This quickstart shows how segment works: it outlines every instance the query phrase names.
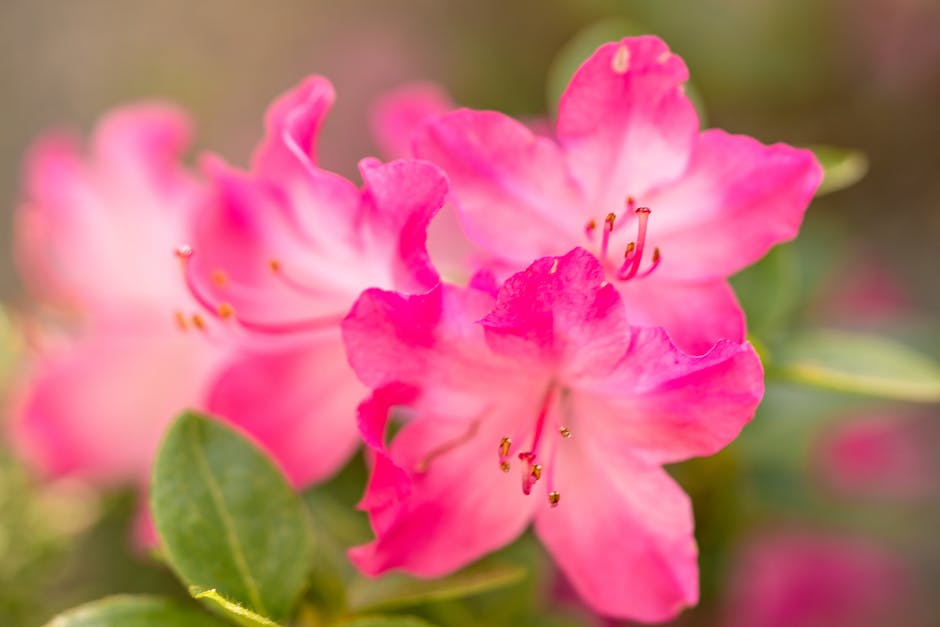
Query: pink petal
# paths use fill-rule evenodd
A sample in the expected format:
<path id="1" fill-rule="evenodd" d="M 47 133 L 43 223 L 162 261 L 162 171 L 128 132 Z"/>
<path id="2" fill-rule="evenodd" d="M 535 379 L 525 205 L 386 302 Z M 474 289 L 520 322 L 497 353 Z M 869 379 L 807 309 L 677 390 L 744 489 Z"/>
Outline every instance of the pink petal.
<path id="1" fill-rule="evenodd" d="M 433 416 L 416 420 L 404 426 L 391 445 L 390 455 L 395 465 L 406 472 L 397 478 L 407 484 L 397 489 L 398 499 L 387 499 L 389 485 L 379 486 L 374 478 L 369 490 L 382 490 L 387 497 L 379 502 L 368 492 L 363 501 L 365 507 L 383 505 L 379 524 L 374 524 L 379 537 L 371 543 L 352 549 L 349 555 L 354 564 L 366 574 L 377 575 L 387 570 L 399 568 L 421 577 L 436 577 L 451 572 L 512 541 L 525 529 L 531 517 L 534 500 L 526 498 L 521 492 L 516 478 L 507 476 L 497 468 L 495 449 L 503 432 L 500 419 L 490 419 L 476 423 Z"/>
<path id="2" fill-rule="evenodd" d="M 455 108 L 447 92 L 438 84 L 426 82 L 416 82 L 401 86 L 385 94 L 376 104 L 372 112 L 371 123 L 373 134 L 383 155 L 390 159 L 412 156 L 412 140 L 416 133 L 425 123 Z"/>
<path id="3" fill-rule="evenodd" d="M 215 362 L 214 352 L 203 338 L 137 326 L 127 334 L 113 328 L 91 333 L 80 342 L 44 358 L 24 385 L 12 427 L 14 439 L 32 463 L 45 474 L 56 476 L 77 476 L 99 483 L 115 484 L 147 480 L 152 459 L 166 426 L 184 409 L 203 407 L 203 392 Z"/>
<path id="4" fill-rule="evenodd" d="M 639 200 L 652 208 L 648 240 L 662 250 L 663 260 L 656 272 L 671 279 L 700 281 L 725 277 L 758 260 L 774 245 L 795 238 L 805 211 L 822 179 L 821 167 L 811 151 L 778 144 L 767 146 L 750 137 L 730 134 L 713 128 L 700 135 L 687 170 L 680 179 Z"/>
<path id="5" fill-rule="evenodd" d="M 616 283 L 626 306 L 628 319 L 633 326 L 663 327 L 669 334 L 673 342 L 683 350 L 692 354 L 702 354 L 709 350 L 715 342 L 725 339 L 741 343 L 745 337 L 745 323 L 744 314 L 731 287 L 725 279 L 698 283 L 671 282 L 655 275 L 645 279 Z"/>
<path id="6" fill-rule="evenodd" d="M 692 357 L 676 348 L 661 329 L 637 329 L 619 365 L 604 377 L 587 378 L 576 384 L 571 397 L 572 415 L 590 417 L 591 430 L 606 433 L 607 450 L 616 451 L 615 455 L 635 455 L 654 464 L 672 463 L 691 457 L 713 455 L 733 440 L 752 417 L 763 395 L 763 371 L 758 357 L 750 345 L 722 341 L 701 357 Z"/>
<path id="7" fill-rule="evenodd" d="M 604 270 L 596 259 L 584 249 L 576 248 L 564 256 L 543 258 L 535 262 L 527 269 L 507 279 L 499 291 L 495 308 L 481 322 L 486 330 L 487 341 L 493 350 L 508 357 L 563 364 L 563 369 L 570 373 L 584 369 L 609 368 L 622 354 L 623 348 L 616 340 L 627 340 L 629 329 L 622 302 L 614 286 L 604 279 Z"/>
<path id="8" fill-rule="evenodd" d="M 693 519 L 688 497 L 661 468 L 642 464 L 628 455 L 613 453 L 604 441 L 611 433 L 591 430 L 592 435 L 581 432 L 558 444 L 554 481 L 561 498 L 557 507 L 549 508 L 546 503 L 536 518 L 536 532 L 563 572 L 586 603 L 600 614 L 648 622 L 663 622 L 677 615 L 682 609 L 696 604 L 698 599 L 697 549 L 693 536 Z"/>
<path id="9" fill-rule="evenodd" d="M 338 471 L 356 448 L 358 440 L 355 418 L 356 406 L 368 393 L 345 362 L 345 356 L 339 337 L 322 337 L 315 343 L 271 354 L 248 354 L 232 361 L 220 375 L 209 396 L 209 409 L 250 434 L 278 461 L 294 485 L 301 487 L 321 480 Z"/>
<path id="10" fill-rule="evenodd" d="M 600 216 L 620 210 L 629 195 L 641 200 L 651 188 L 674 179 L 684 171 L 693 147 L 698 129 L 697 113 L 681 87 L 688 78 L 688 71 L 682 59 L 671 53 L 665 43 L 652 35 L 625 39 L 601 46 L 576 72 L 560 101 L 557 128 L 558 139 L 568 156 L 571 167 L 588 193 L 587 209 Z"/>
<path id="11" fill-rule="evenodd" d="M 279 96 L 269 108 L 265 117 L 266 136 L 256 150 L 252 162 L 254 170 L 267 177 L 280 178 L 298 175 L 316 165 L 316 140 L 321 126 L 335 99 L 335 93 L 329 81 L 319 76 L 313 75 L 306 78 L 298 85 Z"/>
<path id="12" fill-rule="evenodd" d="M 559 252 L 559 244 L 564 249 L 581 237 L 588 218 L 579 188 L 568 173 L 564 155 L 552 141 L 535 135 L 523 125 L 500 113 L 459 110 L 426 125 L 415 139 L 415 153 L 441 166 L 449 177 L 453 194 L 452 200 L 465 233 L 474 243 L 496 256 L 522 265 L 535 258 Z"/>

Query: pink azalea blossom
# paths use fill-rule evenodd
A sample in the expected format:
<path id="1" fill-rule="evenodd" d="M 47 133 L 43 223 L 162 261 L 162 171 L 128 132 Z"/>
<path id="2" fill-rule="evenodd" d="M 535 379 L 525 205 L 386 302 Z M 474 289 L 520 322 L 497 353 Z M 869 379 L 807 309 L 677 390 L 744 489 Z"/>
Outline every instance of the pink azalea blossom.
<path id="1" fill-rule="evenodd" d="M 633 324 L 665 327 L 678 346 L 699 355 L 719 339 L 743 340 L 744 318 L 726 278 L 764 255 L 774 244 L 794 238 L 823 173 L 812 153 L 781 144 L 766 146 L 753 139 L 714 129 L 700 131 L 697 114 L 682 88 L 689 75 L 685 63 L 655 36 L 628 38 L 603 46 L 578 69 L 560 102 L 554 140 L 538 136 L 521 123 L 497 112 L 458 110 L 423 126 L 414 144 L 415 154 L 441 165 L 450 177 L 453 203 L 466 236 L 497 261 L 494 268 L 504 273 L 524 267 L 532 259 L 584 245 L 601 259 L 607 277 L 623 296 Z"/>
<path id="2" fill-rule="evenodd" d="M 734 565 L 731 582 L 731 592 L 723 624 L 734 627 L 881 627 L 888 625 L 907 627 L 924 625 L 914 574 L 909 566 L 894 553 L 869 541 L 807 532 L 788 531 L 768 534 L 752 541 Z"/>
<path id="3" fill-rule="evenodd" d="M 269 109 L 266 120 L 267 132 L 255 154 L 250 174 L 234 170 L 213 157 L 205 159 L 205 169 L 212 182 L 213 198 L 195 220 L 193 241 L 179 251 L 189 289 L 205 309 L 207 334 L 240 344 L 244 354 L 223 373 L 208 402 L 211 409 L 226 416 L 266 444 L 296 484 L 307 484 L 334 472 L 354 450 L 358 441 L 355 408 L 367 392 L 346 363 L 339 324 L 361 291 L 371 286 L 422 292 L 439 281 L 425 250 L 426 225 L 442 205 L 447 191 L 446 179 L 432 164 L 411 159 L 384 164 L 368 158 L 359 164 L 364 188 L 316 166 L 315 147 L 320 127 L 335 97 L 327 80 L 313 76 L 279 98 Z"/>
<path id="4" fill-rule="evenodd" d="M 182 310 L 192 303 L 173 264 L 172 251 L 186 231 L 188 215 L 198 204 L 202 192 L 178 162 L 189 138 L 189 126 L 181 111 L 166 105 L 145 104 L 117 109 L 100 120 L 85 155 L 78 139 L 66 134 L 51 134 L 38 141 L 27 160 L 25 199 L 17 215 L 17 259 L 26 285 L 61 324 L 43 327 L 37 334 L 38 350 L 15 396 L 11 436 L 30 462 L 46 476 L 74 476 L 105 484 L 147 481 L 149 466 L 165 426 L 186 406 L 202 407 L 204 395 L 223 352 L 197 335 L 181 332 Z"/>
<path id="5" fill-rule="evenodd" d="M 426 578 L 445 574 L 513 540 L 533 521 L 539 537 L 582 597 L 600 613 L 649 621 L 664 620 L 697 601 L 698 585 L 693 523 L 689 500 L 661 465 L 715 452 L 732 440 L 752 415 L 763 393 L 761 365 L 750 345 L 720 341 L 704 356 L 692 357 L 678 350 L 661 329 L 631 327 L 621 298 L 595 257 L 577 248 L 561 258 L 544 257 L 506 281 L 499 291 L 441 285 L 422 295 L 409 296 L 369 289 L 358 301 L 342 325 L 350 362 L 365 384 L 377 391 L 360 409 L 360 426 L 365 440 L 377 451 L 375 468 L 361 505 L 369 514 L 377 539 L 350 552 L 352 560 L 371 576 L 396 567 Z M 387 448 L 382 439 L 389 408 L 400 405 L 407 422 Z"/>

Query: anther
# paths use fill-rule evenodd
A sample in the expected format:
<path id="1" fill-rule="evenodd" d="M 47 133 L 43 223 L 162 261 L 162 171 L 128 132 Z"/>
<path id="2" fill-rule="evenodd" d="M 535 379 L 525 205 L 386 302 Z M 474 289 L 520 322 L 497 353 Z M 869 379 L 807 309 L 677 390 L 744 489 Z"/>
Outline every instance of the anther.
<path id="1" fill-rule="evenodd" d="M 234 315 L 235 311 L 233 306 L 230 303 L 224 302 L 218 305 L 217 312 L 221 319 L 226 320 L 230 318 Z"/>
<path id="2" fill-rule="evenodd" d="M 548 493 L 548 500 L 551 507 L 556 507 L 560 500 L 560 493 L 557 491 L 552 491 Z"/>
<path id="3" fill-rule="evenodd" d="M 190 258 L 193 254 L 193 249 L 188 245 L 180 245 L 175 251 L 176 256 L 182 259 Z"/>
<path id="4" fill-rule="evenodd" d="M 624 258 L 629 258 L 630 256 L 634 251 L 637 245 L 633 242 L 631 242 L 627 244 L 624 255 Z"/>
<path id="5" fill-rule="evenodd" d="M 596 222 L 593 218 L 586 223 L 585 229 L 585 233 L 588 239 L 592 239 L 594 230 L 596 229 Z"/>
<path id="6" fill-rule="evenodd" d="M 606 228 L 611 232 L 614 228 L 615 221 L 617 216 L 613 213 L 608 213 L 605 218 L 605 222 Z"/>
<path id="7" fill-rule="evenodd" d="M 500 463 L 500 469 L 505 473 L 511 472 L 510 471 L 511 467 L 509 462 L 508 461 L 504 461 Z"/>
<path id="8" fill-rule="evenodd" d="M 611 232 L 613 231 L 616 218 L 615 214 L 609 212 L 605 219 L 605 227 L 603 233 L 600 254 L 601 260 L 606 259 L 610 236 Z"/>
<path id="9" fill-rule="evenodd" d="M 268 262 L 269 267 L 271 271 L 276 273 L 280 271 L 281 267 L 280 261 L 276 259 L 273 259 Z"/>
<path id="10" fill-rule="evenodd" d="M 571 434 L 570 430 L 565 426 L 561 426 L 559 430 L 560 431 L 560 435 L 565 438 L 570 438 Z"/>
<path id="11" fill-rule="evenodd" d="M 200 331 L 206 331 L 206 324 L 203 318 L 198 314 L 193 314 L 191 318 L 192 323 L 194 327 Z"/>
<path id="12" fill-rule="evenodd" d="M 508 457 L 510 452 L 512 442 L 509 437 L 504 437 L 500 440 L 499 447 L 499 453 L 500 457 Z"/>
<path id="13" fill-rule="evenodd" d="M 542 468 L 541 464 L 534 464 L 531 469 L 530 473 L 534 481 L 538 481 L 541 477 L 542 472 Z"/>
<path id="14" fill-rule="evenodd" d="M 228 278 L 226 274 L 221 270 L 214 270 L 211 275 L 211 279 L 214 284 L 218 286 L 224 286 L 228 282 Z"/>
<path id="15" fill-rule="evenodd" d="M 180 330 L 184 331 L 188 331 L 188 324 L 184 313 L 178 310 L 174 313 L 175 321 Z"/>

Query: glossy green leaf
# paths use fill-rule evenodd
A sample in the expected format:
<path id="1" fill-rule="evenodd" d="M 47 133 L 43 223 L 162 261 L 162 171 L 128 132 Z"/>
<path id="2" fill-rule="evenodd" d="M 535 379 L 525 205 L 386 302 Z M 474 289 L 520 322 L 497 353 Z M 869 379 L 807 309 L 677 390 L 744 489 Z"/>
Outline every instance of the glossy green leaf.
<path id="1" fill-rule="evenodd" d="M 861 151 L 827 146 L 812 146 L 811 148 L 824 169 L 824 178 L 816 194 L 818 196 L 844 189 L 853 185 L 863 178 L 866 174 L 869 166 L 867 157 Z"/>
<path id="2" fill-rule="evenodd" d="M 219 422 L 190 412 L 181 416 L 170 429 L 159 452 L 154 469 L 151 502 L 155 521 L 167 560 L 183 581 L 202 590 L 215 589 L 219 595 L 259 615 L 279 621 L 288 617 L 304 585 L 311 552 L 308 523 L 302 502 L 270 459 L 247 440 Z"/>
<path id="3" fill-rule="evenodd" d="M 278 627 L 277 623 L 257 614 L 222 596 L 215 589 L 203 590 L 193 585 L 190 589 L 190 594 L 196 599 L 208 601 L 220 613 L 227 617 L 232 623 L 246 627 Z"/>
<path id="4" fill-rule="evenodd" d="M 173 601 L 159 597 L 143 595 L 120 595 L 99 600 L 76 607 L 61 614 L 45 625 L 48 627 L 222 627 L 222 623 L 210 615 L 195 608 L 185 607 Z"/>
<path id="5" fill-rule="evenodd" d="M 779 349 L 771 373 L 809 385 L 839 391 L 907 401 L 926 402 L 940 402 L 940 364 L 906 346 L 881 337 L 863 334 L 824 330 L 805 333 L 793 338 Z"/>
<path id="6" fill-rule="evenodd" d="M 352 618 L 335 624 L 336 627 L 432 627 L 432 624 L 418 618 L 409 616 L 387 616 L 376 615 L 372 616 L 364 616 Z"/>
<path id="7" fill-rule="evenodd" d="M 565 44 L 556 55 L 549 69 L 546 87 L 549 110 L 556 113 L 559 100 L 575 72 L 601 45 L 627 37 L 648 34 L 650 30 L 637 22 L 620 17 L 611 17 L 594 23 L 580 31 Z M 698 112 L 703 127 L 707 126 L 704 106 L 696 88 L 690 83 L 686 83 L 686 92 Z"/>
<path id="8" fill-rule="evenodd" d="M 361 611 L 411 606 L 427 602 L 448 600 L 477 594 L 517 584 L 525 578 L 527 572 L 522 568 L 514 565 L 484 562 L 469 567 L 451 576 L 432 580 L 415 579 L 404 575 L 390 574 L 377 579 L 371 579 L 360 577 L 353 581 L 348 590 L 348 604 L 353 611 Z"/>

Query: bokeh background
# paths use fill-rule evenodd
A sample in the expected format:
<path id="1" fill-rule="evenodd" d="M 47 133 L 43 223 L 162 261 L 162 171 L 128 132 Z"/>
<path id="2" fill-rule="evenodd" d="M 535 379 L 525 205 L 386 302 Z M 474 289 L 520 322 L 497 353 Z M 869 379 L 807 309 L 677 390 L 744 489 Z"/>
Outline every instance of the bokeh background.
<path id="1" fill-rule="evenodd" d="M 471 2 L 431 0 L 166 0 L 130 3 L 119 0 L 3 0 L 0 4 L 0 251 L 0 297 L 13 312 L 26 308 L 11 257 L 12 213 L 18 202 L 21 160 L 31 140 L 50 125 L 89 129 L 98 114 L 122 102 L 153 98 L 174 100 L 191 110 L 197 131 L 197 150 L 210 148 L 243 165 L 260 133 L 263 110 L 272 98 L 310 72 L 331 78 L 340 96 L 321 139 L 321 165 L 354 176 L 357 159 L 378 153 L 365 121 L 376 98 L 391 87 L 416 79 L 437 81 L 461 104 L 528 117 L 550 115 L 567 46 L 585 32 L 655 32 L 686 60 L 709 124 L 762 139 L 803 145 L 826 144 L 857 149 L 867 157 L 868 173 L 858 184 L 814 202 L 801 239 L 737 282 L 757 340 L 785 346 L 799 329 L 821 327 L 859 330 L 897 339 L 940 358 L 940 288 L 940 35 L 940 4 L 934 0 L 481 0 Z M 703 565 L 703 606 L 679 619 L 682 624 L 723 624 L 730 607 L 743 604 L 734 569 L 767 570 L 745 548 L 795 537 L 852 538 L 890 553 L 910 571 L 913 583 L 878 606 L 906 607 L 893 625 L 913 624 L 932 611 L 927 591 L 940 580 L 940 542 L 934 537 L 938 522 L 937 405 L 879 401 L 782 382 L 771 384 L 763 411 L 741 440 L 715 459 L 679 466 L 674 472 L 695 498 Z M 57 609 L 110 592 L 171 589 L 173 580 L 160 569 L 144 566 L 124 548 L 122 529 L 132 508 L 128 495 L 96 495 L 75 484 L 39 488 L 8 454 L 2 454 L 0 489 L 0 624 L 35 625 Z M 841 580 L 860 598 L 891 587 L 875 576 L 857 582 L 843 574 L 866 570 L 864 565 L 844 566 L 829 578 Z M 826 603 L 822 583 L 800 592 L 810 605 Z M 7 357 L 2 368 L 14 376 L 20 362 Z M 827 543 L 807 561 L 822 564 Z"/>

